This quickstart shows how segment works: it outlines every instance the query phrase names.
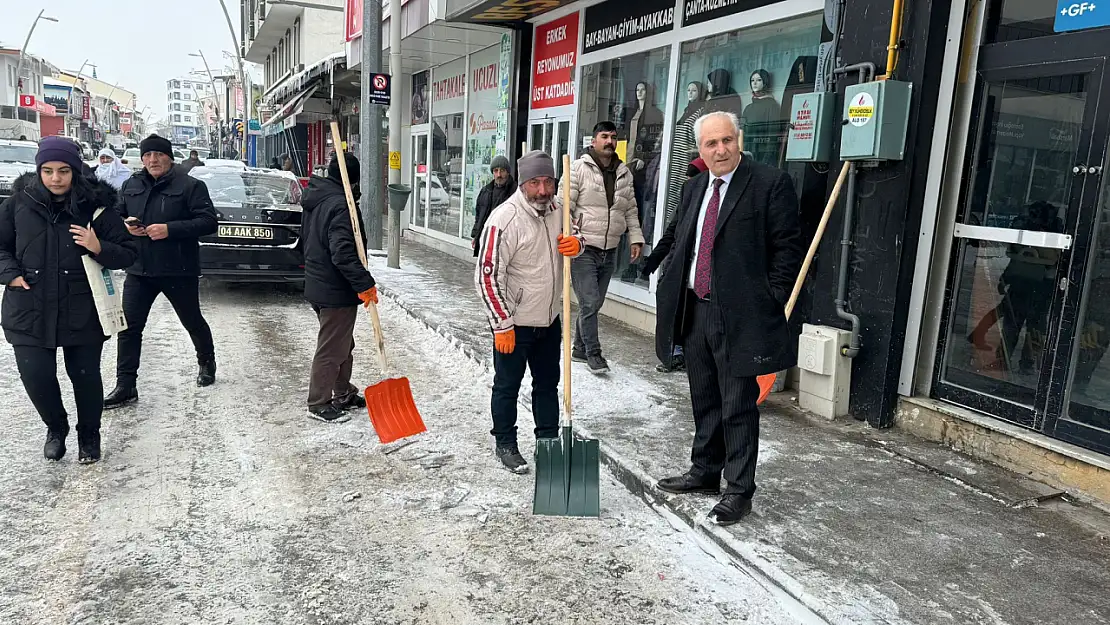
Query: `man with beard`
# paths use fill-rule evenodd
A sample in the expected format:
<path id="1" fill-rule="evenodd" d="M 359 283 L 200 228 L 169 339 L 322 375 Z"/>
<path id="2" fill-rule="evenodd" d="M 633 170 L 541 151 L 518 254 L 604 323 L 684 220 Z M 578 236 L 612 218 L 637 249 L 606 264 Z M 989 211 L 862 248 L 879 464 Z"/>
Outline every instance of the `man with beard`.
<path id="1" fill-rule="evenodd" d="M 558 385 L 560 374 L 560 320 L 563 256 L 576 257 L 582 253 L 583 241 L 577 236 L 566 237 L 561 233 L 562 216 L 553 201 L 556 184 L 553 161 L 546 153 L 536 150 L 523 155 L 516 166 L 521 186 L 507 201 L 493 211 L 480 234 L 479 259 L 475 274 L 476 289 L 484 303 L 494 337 L 494 361 L 495 375 L 491 406 L 497 459 L 510 471 L 519 474 L 528 472 L 528 465 L 518 450 L 516 427 L 518 394 L 526 369 L 530 370 L 533 378 L 532 404 L 536 439 L 557 437 L 559 428 Z"/>
<path id="2" fill-rule="evenodd" d="M 507 200 L 516 190 L 516 183 L 513 179 L 509 170 L 509 161 L 504 155 L 498 155 L 492 159 L 490 170 L 494 177 L 480 192 L 476 201 L 476 218 L 471 234 L 474 257 L 478 256 L 479 235 L 493 210 Z"/>
<path id="3" fill-rule="evenodd" d="M 598 326 L 598 315 L 605 300 L 610 281 L 617 265 L 617 251 L 623 235 L 627 233 L 631 250 L 630 261 L 635 262 L 639 257 L 645 240 L 640 226 L 632 173 L 616 154 L 617 128 L 612 122 L 604 121 L 595 125 L 592 146 L 570 166 L 570 198 L 574 213 L 574 220 L 584 239 L 586 251 L 572 263 L 571 277 L 579 308 L 572 354 L 573 360 L 587 363 L 592 374 L 603 374 L 609 372 L 609 366 L 602 354 Z"/>

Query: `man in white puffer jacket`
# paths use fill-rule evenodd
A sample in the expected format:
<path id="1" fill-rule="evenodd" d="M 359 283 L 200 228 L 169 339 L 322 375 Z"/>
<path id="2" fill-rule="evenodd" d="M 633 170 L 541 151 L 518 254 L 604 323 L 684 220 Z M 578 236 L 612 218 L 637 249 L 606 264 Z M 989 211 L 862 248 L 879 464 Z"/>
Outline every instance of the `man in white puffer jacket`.
<path id="1" fill-rule="evenodd" d="M 582 253 L 583 243 L 577 236 L 563 237 L 561 213 L 553 202 L 556 183 L 552 158 L 538 149 L 518 159 L 517 170 L 520 186 L 508 199 L 493 211 L 479 234 L 478 262 L 475 274 L 475 286 L 486 307 L 486 311 L 494 336 L 494 362 L 495 374 L 491 405 L 497 457 L 506 468 L 515 473 L 526 473 L 529 467 L 518 449 L 516 429 L 518 393 L 526 370 L 530 368 L 533 380 L 532 404 L 536 438 L 553 438 L 558 435 L 559 421 L 558 390 L 561 344 L 560 319 L 563 272 L 563 256 L 574 257 Z"/>
<path id="2" fill-rule="evenodd" d="M 616 127 L 612 122 L 604 121 L 595 125 L 592 145 L 584 154 L 572 163 L 570 193 L 574 220 L 585 242 L 585 252 L 572 263 L 571 273 L 573 286 L 579 307 L 572 357 L 574 361 L 587 362 L 591 373 L 600 374 L 609 372 L 608 362 L 603 358 L 598 329 L 598 314 L 605 300 L 610 281 L 616 269 L 618 248 L 623 234 L 628 233 L 632 263 L 638 259 L 645 240 L 640 226 L 633 184 L 633 174 L 616 154 Z"/>

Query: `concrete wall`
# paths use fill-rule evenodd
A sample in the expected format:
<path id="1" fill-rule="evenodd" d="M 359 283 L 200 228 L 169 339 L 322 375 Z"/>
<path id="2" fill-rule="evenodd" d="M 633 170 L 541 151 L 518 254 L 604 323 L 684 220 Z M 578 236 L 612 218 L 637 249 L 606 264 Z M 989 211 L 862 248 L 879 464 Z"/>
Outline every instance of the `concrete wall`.
<path id="1" fill-rule="evenodd" d="M 324 11 L 306 9 L 301 18 L 301 62 L 307 66 L 335 53 L 344 51 L 345 38 L 344 33 L 344 14 L 340 12 Z"/>

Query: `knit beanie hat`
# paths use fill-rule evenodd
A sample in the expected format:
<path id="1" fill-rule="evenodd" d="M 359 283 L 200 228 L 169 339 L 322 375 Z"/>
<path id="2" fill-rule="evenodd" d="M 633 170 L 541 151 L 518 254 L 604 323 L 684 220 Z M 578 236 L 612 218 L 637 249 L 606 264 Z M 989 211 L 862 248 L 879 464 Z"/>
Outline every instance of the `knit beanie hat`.
<path id="1" fill-rule="evenodd" d="M 350 154 L 345 154 L 344 159 L 347 171 L 349 181 L 352 186 L 360 184 L 360 164 L 357 158 Z M 340 183 L 342 183 L 342 179 L 338 159 L 334 154 L 328 166 L 328 178 Z"/>
<path id="2" fill-rule="evenodd" d="M 140 144 L 140 152 L 141 157 L 150 152 L 157 152 L 165 154 L 173 161 L 173 147 L 169 140 L 157 135 L 153 134 L 144 139 Z"/>
<path id="3" fill-rule="evenodd" d="M 534 150 L 527 153 L 520 158 L 517 163 L 517 169 L 519 181 L 523 183 L 531 179 L 545 176 L 551 178 L 555 178 L 554 165 L 552 158 L 547 154 L 540 150 Z"/>
<path id="4" fill-rule="evenodd" d="M 510 172 L 510 164 L 507 158 L 503 155 L 498 155 L 494 157 L 490 166 L 490 172 L 493 173 L 493 171 L 500 168 Z"/>
<path id="5" fill-rule="evenodd" d="M 41 139 L 35 161 L 38 171 L 46 162 L 62 162 L 70 166 L 74 172 L 80 174 L 82 170 L 83 162 L 81 158 L 81 149 L 74 141 L 58 136 L 49 136 Z"/>

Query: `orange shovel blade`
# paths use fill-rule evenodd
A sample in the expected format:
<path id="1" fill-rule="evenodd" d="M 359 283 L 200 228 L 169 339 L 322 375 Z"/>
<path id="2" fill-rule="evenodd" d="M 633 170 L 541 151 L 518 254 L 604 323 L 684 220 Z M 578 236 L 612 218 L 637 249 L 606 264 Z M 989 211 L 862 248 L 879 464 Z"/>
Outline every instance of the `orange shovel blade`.
<path id="1" fill-rule="evenodd" d="M 408 378 L 388 379 L 367 388 L 364 393 L 371 422 L 382 444 L 387 444 L 426 431 L 426 427 L 416 407 Z"/>
<path id="2" fill-rule="evenodd" d="M 759 398 L 757 404 L 762 404 L 770 394 L 775 383 L 777 374 L 767 374 L 756 377 L 760 392 Z"/>

